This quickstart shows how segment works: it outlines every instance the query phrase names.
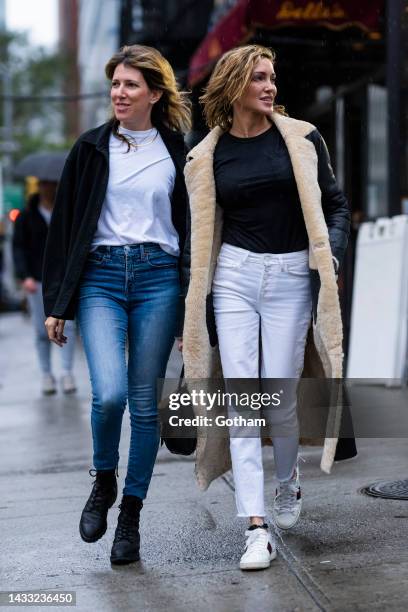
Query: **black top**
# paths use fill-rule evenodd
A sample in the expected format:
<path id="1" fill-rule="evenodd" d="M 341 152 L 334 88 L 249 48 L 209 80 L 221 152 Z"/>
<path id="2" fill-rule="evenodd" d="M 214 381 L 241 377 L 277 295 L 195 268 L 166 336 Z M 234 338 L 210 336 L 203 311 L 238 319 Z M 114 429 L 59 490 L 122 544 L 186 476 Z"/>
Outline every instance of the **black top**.
<path id="1" fill-rule="evenodd" d="M 27 209 L 20 213 L 15 222 L 13 237 L 13 255 L 15 271 L 17 278 L 23 280 L 29 277 L 41 282 L 42 278 L 42 270 L 44 251 L 47 237 L 48 229 L 47 223 L 41 214 L 38 209 L 39 203 L 39 197 L 37 193 L 31 197 Z"/>
<path id="2" fill-rule="evenodd" d="M 289 154 L 285 142 L 274 124 L 265 132 L 252 138 L 239 138 L 226 133 L 221 136 L 216 146 L 214 158 L 214 172 L 218 202 L 224 211 L 223 242 L 258 253 L 283 253 L 303 250 L 308 247 L 308 239 L 296 183 Z"/>

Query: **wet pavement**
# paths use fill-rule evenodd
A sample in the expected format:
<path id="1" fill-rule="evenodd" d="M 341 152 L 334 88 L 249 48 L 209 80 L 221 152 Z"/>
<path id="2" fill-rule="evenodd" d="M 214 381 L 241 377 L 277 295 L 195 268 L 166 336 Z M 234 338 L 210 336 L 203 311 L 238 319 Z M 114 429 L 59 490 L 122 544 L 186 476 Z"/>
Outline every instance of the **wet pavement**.
<path id="1" fill-rule="evenodd" d="M 331 477 L 319 470 L 320 449 L 307 447 L 301 451 L 306 462 L 301 464 L 304 504 L 301 520 L 290 533 L 277 533 L 279 555 L 268 571 L 241 573 L 237 566 L 242 549 L 245 523 L 234 516 L 233 482 L 230 474 L 212 484 L 208 491 L 202 494 L 195 485 L 193 460 L 170 455 L 164 448 L 160 451 L 141 520 L 142 562 L 126 567 L 112 568 L 108 560 L 120 501 L 110 510 L 108 531 L 100 541 L 91 545 L 83 543 L 78 534 L 79 515 L 90 490 L 91 440 L 89 421 L 89 384 L 83 355 L 79 350 L 74 368 L 79 386 L 77 395 L 65 398 L 61 393 L 47 399 L 41 396 L 29 321 L 18 314 L 0 316 L 0 531 L 0 590 L 75 590 L 78 611 L 109 611 L 194 612 L 346 610 L 406 610 L 408 606 L 408 501 L 382 500 L 361 495 L 360 488 L 376 480 L 408 477 L 408 445 L 405 439 L 360 440 L 358 458 L 334 465 Z M 375 396 L 383 401 L 408 405 L 407 389 L 382 389 Z M 121 443 L 120 486 L 124 480 L 130 421 L 125 416 Z M 265 448 L 265 460 L 270 506 L 274 490 L 272 448 Z M 180 355 L 172 353 L 168 376 L 176 377 L 180 368 Z"/>

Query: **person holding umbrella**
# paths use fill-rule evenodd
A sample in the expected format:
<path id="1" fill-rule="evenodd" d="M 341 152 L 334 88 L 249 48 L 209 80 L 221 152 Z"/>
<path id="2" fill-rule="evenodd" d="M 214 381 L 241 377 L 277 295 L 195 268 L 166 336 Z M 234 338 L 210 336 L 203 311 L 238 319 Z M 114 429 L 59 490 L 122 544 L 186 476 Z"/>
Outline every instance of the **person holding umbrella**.
<path id="1" fill-rule="evenodd" d="M 27 298 L 35 334 L 35 341 L 38 359 L 42 375 L 42 391 L 44 395 L 50 395 L 57 392 L 56 380 L 52 370 L 51 355 L 51 348 L 46 330 L 44 326 L 45 316 L 42 297 L 42 271 L 44 252 L 58 181 L 62 170 L 63 161 L 67 155 L 60 153 L 39 153 L 28 156 L 17 166 L 15 174 L 19 176 L 37 176 L 39 180 L 37 194 L 32 195 L 29 199 L 27 208 L 17 217 L 14 228 L 13 243 L 13 256 L 16 275 L 21 281 Z M 76 383 L 72 372 L 75 347 L 75 324 L 71 320 L 66 329 L 66 334 L 71 340 L 63 349 L 61 353 L 62 373 L 60 382 L 63 393 L 68 394 L 76 392 Z"/>

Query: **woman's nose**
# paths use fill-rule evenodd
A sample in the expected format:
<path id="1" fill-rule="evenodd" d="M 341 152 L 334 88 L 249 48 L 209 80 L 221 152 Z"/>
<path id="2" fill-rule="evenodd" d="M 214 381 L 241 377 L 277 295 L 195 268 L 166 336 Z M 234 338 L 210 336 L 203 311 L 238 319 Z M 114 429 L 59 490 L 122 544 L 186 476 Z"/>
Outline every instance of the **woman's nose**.
<path id="1" fill-rule="evenodd" d="M 123 85 L 119 85 L 116 90 L 115 92 L 118 97 L 123 97 L 124 93 L 124 89 Z"/>

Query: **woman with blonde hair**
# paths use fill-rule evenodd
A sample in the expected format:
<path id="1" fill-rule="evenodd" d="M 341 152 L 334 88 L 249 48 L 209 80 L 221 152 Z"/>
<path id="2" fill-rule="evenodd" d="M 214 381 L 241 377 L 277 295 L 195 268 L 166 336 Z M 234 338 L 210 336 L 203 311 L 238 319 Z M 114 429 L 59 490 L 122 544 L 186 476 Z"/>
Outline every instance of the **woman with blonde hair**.
<path id="1" fill-rule="evenodd" d="M 276 527 L 291 529 L 299 518 L 302 502 L 297 461 L 299 440 L 296 393 L 297 381 L 306 365 L 304 361 L 306 340 L 315 346 L 306 354 L 314 356 L 314 371 L 330 378 L 342 378 L 342 328 L 336 279 L 336 274 L 347 244 L 350 218 L 347 202 L 336 183 L 324 141 L 314 125 L 288 117 L 282 107 L 276 105 L 275 58 L 273 51 L 258 45 L 249 45 L 226 52 L 217 63 L 201 100 L 210 132 L 188 155 L 185 173 L 191 211 L 191 279 L 187 297 L 183 344 L 186 378 L 206 378 L 215 377 L 220 360 L 224 379 L 251 378 L 294 379 L 280 410 L 267 410 L 266 418 L 272 436 L 278 488 L 274 500 L 273 514 Z M 240 562 L 241 569 L 267 568 L 276 555 L 275 544 L 265 519 L 264 478 L 260 435 L 246 435 L 245 427 L 236 426 L 230 432 L 229 450 L 225 439 L 198 431 L 197 474 L 202 489 L 232 465 L 238 516 L 249 519 L 245 551 Z M 321 468 L 328 472 L 334 459 L 337 440 L 334 433 L 325 443 Z M 313 334 L 308 335 L 313 314 Z"/>
<path id="2" fill-rule="evenodd" d="M 124 46 L 106 64 L 106 76 L 111 82 L 112 119 L 103 125 L 82 134 L 71 150 L 59 185 L 46 248 L 43 291 L 48 337 L 60 347 L 67 341 L 63 334 L 65 320 L 77 317 L 87 359 L 92 387 L 92 413 L 93 457 L 96 479 L 80 520 L 80 535 L 85 542 L 95 542 L 103 536 L 107 528 L 107 514 L 117 497 L 117 472 L 122 419 L 127 401 L 129 405 L 131 434 L 127 472 L 111 556 L 111 563 L 124 564 L 139 560 L 139 515 L 148 489 L 159 444 L 156 379 L 164 377 L 169 354 L 182 319 L 183 300 L 180 288 L 186 240 L 188 204 L 183 174 L 185 151 L 183 133 L 190 127 L 190 108 L 184 94 L 178 91 L 174 73 L 169 63 L 157 50 L 146 46 Z"/>

